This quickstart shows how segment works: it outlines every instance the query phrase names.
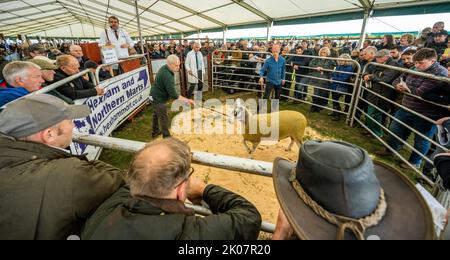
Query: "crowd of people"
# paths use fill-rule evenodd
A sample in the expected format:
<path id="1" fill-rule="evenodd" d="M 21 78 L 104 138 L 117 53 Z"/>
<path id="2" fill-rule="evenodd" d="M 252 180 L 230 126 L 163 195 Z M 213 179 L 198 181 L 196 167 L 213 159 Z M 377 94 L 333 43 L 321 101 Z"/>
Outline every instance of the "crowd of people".
<path id="1" fill-rule="evenodd" d="M 348 111 L 357 64 L 366 69 L 362 77 L 368 86 L 359 105 L 359 118 L 366 114 L 366 126 L 381 138 L 386 136 L 381 126 L 385 125 L 396 136 L 388 135 L 388 142 L 393 149 L 400 150 L 402 146 L 398 138 L 407 141 L 412 131 L 395 120 L 387 120 L 386 112 L 417 131 L 414 147 L 422 154 L 428 154 L 431 143 L 422 136 L 435 137 L 438 127 L 422 117 L 437 121 L 440 131 L 437 138 L 444 145 L 450 144 L 450 112 L 426 101 L 448 106 L 450 102 L 450 88 L 448 83 L 369 64 L 378 63 L 448 78 L 450 48 L 444 24 L 440 22 L 425 29 L 419 39 L 407 34 L 396 43 L 392 35 L 385 35 L 379 43 L 366 41 L 361 49 L 349 42 L 339 47 L 331 40 L 320 41 L 248 42 L 227 43 L 218 48 L 211 42 L 200 43 L 184 41 L 181 46 L 172 41 L 167 45 L 156 43 L 142 49 L 140 44 L 121 43 L 118 47 L 125 49 L 135 48 L 138 53 L 149 53 L 152 59 L 167 59 L 167 65 L 159 71 L 152 95 L 156 97 L 154 119 L 163 129 L 154 124 L 153 135 L 163 134 L 164 139 L 150 143 L 135 155 L 126 173 L 100 161 L 88 161 L 85 156 L 74 156 L 66 149 L 72 141 L 73 120 L 87 116 L 90 112 L 86 105 L 73 105 L 73 100 L 105 94 L 103 88 L 95 85 L 88 78 L 79 77 L 46 94 L 27 95 L 78 73 L 80 68 L 95 69 L 98 64 L 86 59 L 79 44 L 63 45 L 61 50 L 49 48 L 41 44 L 30 45 L 25 52 L 26 61 L 8 61 L 5 57 L 0 82 L 0 107 L 5 107 L 0 114 L 0 173 L 3 177 L 0 183 L 0 200 L 2 211 L 0 219 L 0 239 L 66 239 L 72 236 L 84 239 L 182 239 L 190 240 L 211 239 L 237 240 L 257 239 L 261 228 L 261 215 L 254 205 L 240 195 L 213 184 L 207 185 L 193 176 L 192 157 L 189 146 L 169 136 L 166 102 L 170 99 L 179 99 L 191 105 L 190 95 L 202 91 L 201 81 L 205 72 L 203 56 L 212 55 L 214 64 L 233 67 L 236 74 L 249 73 L 265 88 L 264 98 L 269 100 L 273 89 L 277 100 L 289 96 L 289 81 L 295 86 L 294 99 L 304 102 L 311 94 L 308 88 L 313 88 L 311 113 L 319 113 L 332 102 L 332 120 L 339 121 L 341 110 Z M 282 159 L 276 159 L 272 178 L 281 207 L 273 239 L 288 239 L 294 234 L 303 239 L 348 239 L 367 239 L 373 235 L 383 235 L 382 239 L 434 239 L 435 235 L 432 223 L 426 206 L 421 207 L 421 196 L 394 170 L 382 164 L 374 163 L 363 149 L 347 143 L 309 141 L 302 145 L 297 165 Z M 180 69 L 181 61 L 185 61 L 190 83 L 189 96 L 185 99 L 174 90 L 174 73 Z M 448 189 L 450 175 L 448 169 L 450 155 L 437 150 L 436 165 Z M 194 211 L 184 205 L 187 199 L 197 205 L 207 204 L 213 214 L 205 217 L 196 216 Z M 113 17 L 110 31 L 105 30 L 104 40 L 107 45 L 113 37 L 120 38 L 118 19 Z M 421 168 L 422 157 L 413 152 L 408 162 Z M 1 51 L 10 53 L 13 49 L 2 42 Z M 396 106 L 385 100 L 398 100 L 402 107 Z M 348 105 L 343 108 L 339 105 L 342 97 Z M 385 156 L 392 155 L 388 150 L 379 154 Z M 447 134 L 447 142 L 442 139 L 442 131 Z M 407 93 L 423 98 L 418 99 Z"/>

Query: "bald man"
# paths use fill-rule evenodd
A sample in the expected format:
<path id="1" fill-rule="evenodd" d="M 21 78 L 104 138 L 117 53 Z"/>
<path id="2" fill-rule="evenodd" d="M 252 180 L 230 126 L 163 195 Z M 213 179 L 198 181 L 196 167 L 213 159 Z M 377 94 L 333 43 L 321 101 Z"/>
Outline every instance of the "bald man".
<path id="1" fill-rule="evenodd" d="M 261 217 L 255 206 L 242 197 L 221 187 L 211 184 L 207 185 L 202 181 L 192 176 L 194 170 L 191 166 L 191 152 L 189 147 L 181 141 L 171 138 L 167 138 L 149 144 L 136 155 L 130 166 L 128 174 L 129 188 L 120 189 L 97 210 L 85 226 L 81 239 L 110 240 L 254 240 L 258 237 L 261 224 Z M 184 203 L 188 199 L 199 206 L 202 200 L 208 205 L 213 214 L 205 217 L 196 216 L 194 210 L 186 207 Z"/>
<path id="2" fill-rule="evenodd" d="M 72 100 L 81 99 L 104 94 L 104 90 L 102 87 L 96 86 L 92 83 L 86 80 L 82 76 L 72 81 L 63 85 L 56 89 L 59 93 L 63 95 Z M 79 63 L 76 58 L 70 55 L 62 55 L 57 58 L 56 65 L 60 68 L 56 72 L 54 81 L 51 83 L 54 83 L 76 74 L 80 72 L 79 67 L 80 67 Z"/>
<path id="3" fill-rule="evenodd" d="M 81 46 L 77 45 L 72 45 L 69 47 L 70 55 L 71 55 L 76 58 L 79 63 L 81 69 L 85 67 L 85 64 L 88 60 L 90 60 L 83 56 L 83 52 Z"/>

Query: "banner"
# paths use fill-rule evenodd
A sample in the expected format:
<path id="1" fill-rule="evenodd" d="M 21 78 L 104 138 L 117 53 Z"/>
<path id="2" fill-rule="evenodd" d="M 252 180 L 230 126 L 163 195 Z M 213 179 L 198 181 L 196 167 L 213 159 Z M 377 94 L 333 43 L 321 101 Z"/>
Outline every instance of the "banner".
<path id="1" fill-rule="evenodd" d="M 149 80 L 149 75 L 147 67 L 142 67 L 138 69 L 103 82 L 99 85 L 105 88 L 105 94 L 102 96 L 98 96 L 85 99 L 76 100 L 74 104 L 85 104 L 89 106 L 91 110 L 91 114 L 87 118 L 74 120 L 74 131 L 81 133 L 92 134 L 104 136 L 108 136 L 121 124 L 137 109 L 149 100 L 151 86 Z M 77 155 L 86 154 L 90 160 L 96 159 L 100 156 L 101 148 L 93 146 L 89 146 L 84 144 L 73 143 L 71 146 L 72 153 Z"/>

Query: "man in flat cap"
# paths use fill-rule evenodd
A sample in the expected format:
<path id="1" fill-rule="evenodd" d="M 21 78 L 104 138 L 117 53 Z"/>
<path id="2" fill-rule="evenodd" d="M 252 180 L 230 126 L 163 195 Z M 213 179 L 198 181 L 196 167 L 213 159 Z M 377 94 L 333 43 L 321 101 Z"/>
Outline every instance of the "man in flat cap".
<path id="1" fill-rule="evenodd" d="M 89 116 L 90 110 L 86 105 L 70 106 L 61 100 L 53 96 L 45 94 L 38 94 L 25 97 L 8 105 L 0 115 L 0 173 L 2 177 L 0 183 L 0 206 L 1 210 L 0 225 L 0 240 L 9 239 L 23 239 L 30 240 L 35 239 L 56 240 L 65 239 L 73 235 L 79 236 L 86 219 L 96 210 L 98 206 L 124 184 L 123 176 L 121 171 L 100 161 L 88 161 L 85 156 L 73 156 L 64 149 L 72 143 L 73 119 Z"/>

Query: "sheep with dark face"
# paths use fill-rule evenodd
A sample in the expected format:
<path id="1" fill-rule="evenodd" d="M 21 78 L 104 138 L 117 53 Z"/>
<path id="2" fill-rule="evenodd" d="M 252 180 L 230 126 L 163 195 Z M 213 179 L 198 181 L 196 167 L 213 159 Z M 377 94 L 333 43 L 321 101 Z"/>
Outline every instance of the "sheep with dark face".
<path id="1" fill-rule="evenodd" d="M 293 144 L 296 143 L 300 149 L 307 124 L 307 120 L 304 115 L 296 111 L 280 111 L 268 114 L 261 114 L 253 115 L 247 107 L 242 99 L 238 99 L 235 104 L 234 111 L 234 118 L 245 125 L 243 136 L 244 145 L 249 153 L 249 158 L 253 158 L 253 155 L 258 146 L 261 142 L 263 138 L 267 138 L 271 137 L 271 133 L 261 133 L 261 126 L 265 124 L 266 126 L 272 125 L 273 120 L 279 120 L 278 127 L 279 125 L 278 142 L 289 137 L 291 138 L 291 142 L 286 151 L 291 151 Z M 252 132 L 250 125 L 253 121 L 256 125 L 256 133 Z M 249 148 L 247 142 L 252 142 L 252 148 Z"/>

